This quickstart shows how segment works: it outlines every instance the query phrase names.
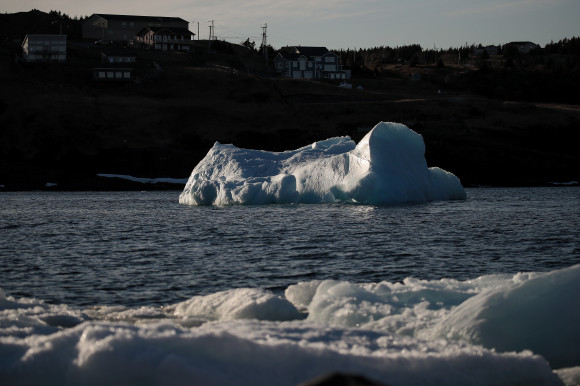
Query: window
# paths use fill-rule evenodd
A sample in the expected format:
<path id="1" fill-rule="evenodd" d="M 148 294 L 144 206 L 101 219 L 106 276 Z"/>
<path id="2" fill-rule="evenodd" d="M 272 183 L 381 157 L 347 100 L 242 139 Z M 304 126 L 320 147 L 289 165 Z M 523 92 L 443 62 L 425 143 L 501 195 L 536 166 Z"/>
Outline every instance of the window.
<path id="1" fill-rule="evenodd" d="M 305 60 L 301 60 L 300 63 L 300 70 L 302 70 L 302 71 L 306 69 L 306 62 Z"/>

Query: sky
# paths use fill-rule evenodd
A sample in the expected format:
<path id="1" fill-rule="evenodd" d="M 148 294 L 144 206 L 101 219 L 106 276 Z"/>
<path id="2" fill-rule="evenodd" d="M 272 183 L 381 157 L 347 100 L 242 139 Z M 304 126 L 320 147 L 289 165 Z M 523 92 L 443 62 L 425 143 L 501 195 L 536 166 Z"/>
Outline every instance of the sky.
<path id="1" fill-rule="evenodd" d="M 394 47 L 411 44 L 420 44 L 424 49 L 458 47 L 468 44 L 498 45 L 514 41 L 530 41 L 541 45 L 580 35 L 580 0 L 355 0 L 304 0 L 282 1 L 260 0 L 216 0 L 212 1 L 182 0 L 146 1 L 140 0 L 1 0 L 0 9 L 1 13 L 13 13 L 37 9 L 43 11 L 57 10 L 72 16 L 89 16 L 94 13 L 99 13 L 180 17 L 188 21 L 190 30 L 204 39 L 208 38 L 212 19 L 216 37 L 237 44 L 249 38 L 259 46 L 262 41 L 263 26 L 267 25 L 267 43 L 276 48 L 291 45 L 325 46 L 330 49 L 353 49 L 386 46 Z"/>

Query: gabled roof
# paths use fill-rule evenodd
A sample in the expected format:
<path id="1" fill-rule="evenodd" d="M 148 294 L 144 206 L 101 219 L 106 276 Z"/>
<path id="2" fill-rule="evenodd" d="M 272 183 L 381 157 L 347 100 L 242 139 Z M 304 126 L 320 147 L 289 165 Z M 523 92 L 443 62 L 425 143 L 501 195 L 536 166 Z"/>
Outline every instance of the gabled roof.
<path id="1" fill-rule="evenodd" d="M 33 39 L 44 39 L 48 38 L 56 40 L 66 40 L 67 35 L 49 34 L 28 34 L 25 36 L 25 40 L 26 38 Z"/>
<path id="2" fill-rule="evenodd" d="M 279 55 L 286 60 L 298 60 L 301 56 L 309 60 L 313 60 L 317 57 L 321 57 L 327 55 L 331 55 L 338 56 L 324 47 L 300 46 L 290 46 L 282 49 Z"/>
<path id="3" fill-rule="evenodd" d="M 284 59 L 290 61 L 294 61 L 298 60 L 302 57 L 306 58 L 304 59 L 308 59 L 306 56 L 298 53 L 292 52 L 280 52 L 278 55 L 282 57 Z"/>
<path id="4" fill-rule="evenodd" d="M 102 56 L 109 57 L 125 57 L 134 58 L 137 56 L 135 55 L 125 53 L 127 52 L 119 51 L 115 51 L 99 50 L 99 51 Z"/>
<path id="5" fill-rule="evenodd" d="M 508 45 L 516 45 L 520 46 L 525 45 L 531 45 L 538 46 L 537 44 L 529 41 L 514 41 L 516 42 L 512 42 L 505 44 Z"/>
<path id="6" fill-rule="evenodd" d="M 165 23 L 172 22 L 182 22 L 187 23 L 187 21 L 181 18 L 177 17 L 148 16 L 126 15 L 101 14 L 100 14 L 93 14 L 107 20 L 124 21 L 132 21 L 145 22 L 158 23 L 167 22 Z"/>
<path id="7" fill-rule="evenodd" d="M 67 35 L 44 34 L 43 34 L 27 34 L 24 39 L 21 45 L 25 45 L 26 41 L 43 40 L 62 41 L 66 42 L 67 36 Z"/>
<path id="8" fill-rule="evenodd" d="M 318 57 L 323 56 L 329 52 L 329 51 L 326 47 L 298 46 L 297 47 L 293 47 L 296 51 L 297 52 L 306 56 L 311 57 Z"/>

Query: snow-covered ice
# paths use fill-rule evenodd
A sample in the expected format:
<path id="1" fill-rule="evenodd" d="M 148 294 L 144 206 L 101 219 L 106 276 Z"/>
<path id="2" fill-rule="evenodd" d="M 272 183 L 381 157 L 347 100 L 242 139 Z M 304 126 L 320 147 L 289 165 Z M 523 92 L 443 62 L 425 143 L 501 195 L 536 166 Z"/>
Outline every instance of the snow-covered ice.
<path id="1" fill-rule="evenodd" d="M 0 377 L 2 384 L 69 385 L 124 384 L 161 385 L 293 385 L 332 372 L 355 373 L 387 385 L 515 385 L 575 385 L 580 379 L 580 290 L 580 265 L 550 272 L 488 275 L 465 281 L 445 279 L 431 281 L 408 278 L 402 282 L 357 283 L 329 280 L 298 283 L 287 288 L 283 297 L 262 289 L 240 288 L 192 298 L 180 303 L 157 307 L 97 306 L 81 309 L 65 305 L 51 305 L 37 299 L 12 297 L 0 290 Z"/>
<path id="2" fill-rule="evenodd" d="M 338 137 L 320 141 L 293 151 L 277 152 L 244 149 L 216 142 L 205 157 L 194 169 L 179 199 L 181 204 L 198 205 L 265 204 L 280 203 L 318 203 L 345 202 L 378 204 L 420 203 L 437 200 L 464 199 L 466 194 L 458 178 L 451 173 L 436 167 L 428 167 L 424 156 L 425 148 L 423 137 L 402 124 L 380 122 L 357 144 L 348 137 Z"/>

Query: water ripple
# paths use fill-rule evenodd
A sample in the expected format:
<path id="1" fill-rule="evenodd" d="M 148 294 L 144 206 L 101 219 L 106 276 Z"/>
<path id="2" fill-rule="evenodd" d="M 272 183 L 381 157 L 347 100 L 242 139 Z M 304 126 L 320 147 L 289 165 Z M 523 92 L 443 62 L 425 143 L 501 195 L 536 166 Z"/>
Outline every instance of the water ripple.
<path id="1" fill-rule="evenodd" d="M 580 263 L 580 188 L 536 188 L 532 189 L 468 189 L 468 200 L 427 204 L 383 207 L 355 205 L 291 205 L 213 208 L 185 207 L 177 203 L 178 192 L 50 193 L 0 193 L 0 259 L 0 284 L 5 292 L 13 295 L 38 297 L 50 302 L 82 305 L 121 304 L 128 306 L 166 304 L 231 288 L 262 287 L 281 293 L 289 285 L 300 281 L 332 279 L 356 282 L 401 281 L 410 276 L 422 279 L 456 278 L 462 280 L 494 273 L 549 270 Z"/>

